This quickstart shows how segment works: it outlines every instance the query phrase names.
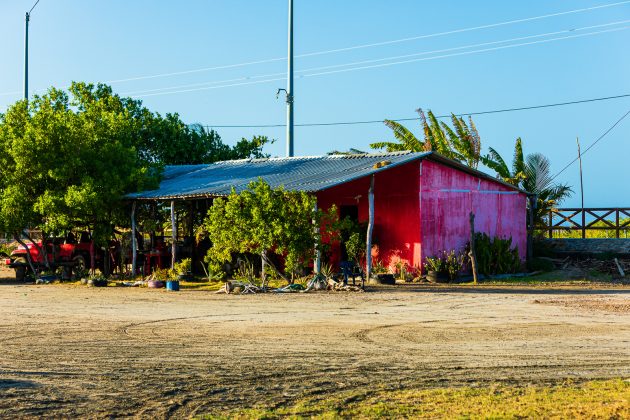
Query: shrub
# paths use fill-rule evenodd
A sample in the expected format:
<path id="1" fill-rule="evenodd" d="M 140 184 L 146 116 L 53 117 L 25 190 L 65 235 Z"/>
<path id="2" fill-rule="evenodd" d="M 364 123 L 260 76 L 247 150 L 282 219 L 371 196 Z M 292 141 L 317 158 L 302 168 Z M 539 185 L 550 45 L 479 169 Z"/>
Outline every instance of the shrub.
<path id="1" fill-rule="evenodd" d="M 192 265 L 191 259 L 190 258 L 186 258 L 175 264 L 174 272 L 181 274 L 185 274 L 191 271 Z"/>
<path id="2" fill-rule="evenodd" d="M 528 263 L 528 269 L 531 271 L 543 271 L 545 272 L 552 271 L 556 268 L 552 261 L 544 258 L 532 258 Z"/>
<path id="3" fill-rule="evenodd" d="M 478 271 L 487 276 L 496 274 L 513 273 L 517 272 L 520 268 L 520 260 L 517 248 L 512 248 L 512 238 L 503 239 L 498 237 L 490 238 L 487 234 L 479 232 L 475 234 L 475 251 Z"/>

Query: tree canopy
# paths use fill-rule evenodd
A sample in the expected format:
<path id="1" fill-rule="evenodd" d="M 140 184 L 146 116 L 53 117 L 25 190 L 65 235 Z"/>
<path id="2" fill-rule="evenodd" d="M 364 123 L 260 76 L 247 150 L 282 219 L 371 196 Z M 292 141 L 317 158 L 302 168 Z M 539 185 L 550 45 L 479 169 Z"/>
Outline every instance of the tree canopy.
<path id="1" fill-rule="evenodd" d="M 449 158 L 463 163 L 473 168 L 477 168 L 481 151 L 481 139 L 471 117 L 467 123 L 463 118 L 451 114 L 452 128 L 447 124 L 438 120 L 433 113 L 429 110 L 426 117 L 422 109 L 418 109 L 423 132 L 423 139 L 419 139 L 408 129 L 398 122 L 390 120 L 385 120 L 385 124 L 392 129 L 396 142 L 389 141 L 372 143 L 370 147 L 377 149 L 385 149 L 390 152 L 410 150 L 416 152 L 435 151 Z"/>
<path id="2" fill-rule="evenodd" d="M 231 194 L 225 198 L 215 199 L 208 212 L 204 227 L 212 244 L 206 259 L 214 271 L 220 271 L 223 264 L 232 260 L 232 254 L 241 253 L 250 253 L 258 255 L 272 253 L 284 257 L 286 272 L 293 273 L 314 257 L 314 246 L 321 249 L 322 237 L 331 239 L 337 217 L 336 207 L 332 207 L 325 213 L 315 208 L 317 198 L 304 192 L 287 191 L 282 188 L 273 189 L 263 180 L 250 183 L 247 189 L 239 193 L 233 190 Z M 321 231 L 317 232 L 314 226 L 320 226 Z"/>
<path id="3" fill-rule="evenodd" d="M 523 151 L 522 141 L 519 137 L 515 142 L 514 153 L 511 168 L 496 150 L 489 148 L 489 153 L 482 157 L 482 163 L 496 172 L 498 178 L 537 196 L 536 208 L 534 212 L 534 218 L 535 224 L 541 224 L 543 220 L 548 214 L 550 209 L 554 208 L 573 193 L 572 189 L 567 184 L 555 183 L 551 173 L 551 161 L 541 153 L 536 153 L 525 155 Z"/>
<path id="4" fill-rule="evenodd" d="M 99 242 L 104 242 L 111 234 L 114 225 L 127 225 L 128 215 L 123 210 L 121 199 L 128 193 L 157 186 L 163 165 L 208 163 L 220 160 L 264 156 L 261 148 L 270 141 L 265 137 L 255 137 L 251 140 L 243 139 L 232 147 L 224 144 L 216 132 L 197 125 L 189 126 L 183 123 L 177 114 L 167 114 L 163 117 L 146 109 L 140 101 L 115 95 L 109 86 L 73 82 L 68 92 L 53 88 L 41 96 L 35 96 L 29 101 L 22 100 L 9 107 L 5 114 L 0 114 L 0 146 L 4 152 L 0 155 L 0 230 L 16 235 L 26 227 L 39 228 L 47 234 L 77 227 L 90 227 Z"/>

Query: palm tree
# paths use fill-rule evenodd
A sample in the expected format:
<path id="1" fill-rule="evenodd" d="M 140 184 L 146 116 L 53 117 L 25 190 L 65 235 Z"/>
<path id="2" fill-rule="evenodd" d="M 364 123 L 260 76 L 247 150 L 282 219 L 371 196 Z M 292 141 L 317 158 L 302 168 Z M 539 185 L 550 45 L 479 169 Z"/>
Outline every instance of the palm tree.
<path id="1" fill-rule="evenodd" d="M 511 170 L 499 153 L 491 147 L 489 147 L 489 151 L 487 155 L 481 157 L 481 162 L 489 168 L 494 170 L 499 178 L 506 182 L 515 186 L 519 186 L 526 177 L 525 170 L 525 163 L 521 139 L 520 137 L 516 139 L 512 166 Z"/>
<path id="2" fill-rule="evenodd" d="M 551 174 L 551 163 L 547 157 L 539 153 L 530 154 L 524 157 L 521 138 L 518 138 L 515 143 L 514 156 L 511 169 L 496 150 L 489 148 L 489 153 L 481 158 L 482 163 L 496 172 L 498 178 L 537 196 L 537 204 L 534 213 L 534 224 L 541 224 L 548 215 L 549 211 L 571 195 L 573 191 L 568 185 L 554 183 Z"/>
<path id="3" fill-rule="evenodd" d="M 551 166 L 549 159 L 540 153 L 536 153 L 527 155 L 524 171 L 525 177 L 522 183 L 522 189 L 537 195 L 537 205 L 534 214 L 534 224 L 540 224 L 549 214 L 550 210 L 560 204 L 566 198 L 570 197 L 573 192 L 571 188 L 565 184 L 554 183 L 550 172 Z"/>
<path id="4" fill-rule="evenodd" d="M 418 109 L 424 136 L 423 140 L 418 139 L 413 133 L 401 124 L 395 121 L 389 120 L 384 121 L 385 125 L 392 129 L 396 142 L 377 142 L 369 145 L 375 149 L 385 149 L 389 152 L 402 151 L 412 151 L 417 152 L 434 151 L 447 157 L 476 168 L 480 159 L 481 141 L 471 117 L 468 124 L 460 117 L 451 114 L 452 128 L 443 122 L 439 122 L 433 113 L 429 110 L 426 117 L 422 109 Z"/>

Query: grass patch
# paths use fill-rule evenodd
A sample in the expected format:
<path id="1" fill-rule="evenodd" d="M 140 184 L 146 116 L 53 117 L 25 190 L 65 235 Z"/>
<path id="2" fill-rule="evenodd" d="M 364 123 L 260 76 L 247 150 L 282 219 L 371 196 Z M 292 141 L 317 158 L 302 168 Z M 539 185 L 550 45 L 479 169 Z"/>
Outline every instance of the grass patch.
<path id="1" fill-rule="evenodd" d="M 574 272 L 570 272 L 563 270 L 554 270 L 554 271 L 537 274 L 532 276 L 512 277 L 507 277 L 491 279 L 481 279 L 479 282 L 480 285 L 585 285 L 595 283 L 610 283 L 614 279 L 608 274 L 593 270 L 586 273 L 577 274 Z M 475 284 L 471 281 L 457 284 L 469 286 Z"/>
<path id="2" fill-rule="evenodd" d="M 531 386 L 523 387 L 503 386 L 426 389 L 422 390 L 378 391 L 367 393 L 346 393 L 323 400 L 302 400 L 288 407 L 246 409 L 208 414 L 200 417 L 204 419 L 227 418 L 248 418 L 262 419 L 289 418 L 370 418 L 382 417 L 397 418 L 435 418 L 498 419 L 543 418 L 549 419 L 588 418 L 622 419 L 630 417 L 630 381 L 619 380 L 591 381 L 580 384 L 568 382 L 555 386 Z"/>

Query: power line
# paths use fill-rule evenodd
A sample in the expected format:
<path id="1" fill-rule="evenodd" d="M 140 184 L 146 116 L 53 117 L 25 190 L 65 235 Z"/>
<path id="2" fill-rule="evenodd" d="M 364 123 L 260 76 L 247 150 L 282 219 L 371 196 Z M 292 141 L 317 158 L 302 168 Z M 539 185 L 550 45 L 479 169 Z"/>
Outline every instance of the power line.
<path id="1" fill-rule="evenodd" d="M 630 26 L 624 26 L 624 27 L 581 34 L 520 43 L 503 46 L 482 49 L 449 54 L 445 54 L 436 56 L 406 60 L 350 68 L 306 74 L 302 74 L 300 78 L 318 76 L 346 72 L 405 64 L 416 62 L 433 60 L 459 56 L 470 55 L 479 53 L 545 43 L 556 41 L 589 36 L 606 33 L 614 32 L 628 29 Z M 227 87 L 249 85 L 265 83 L 280 80 L 285 80 L 285 78 L 274 78 L 265 80 L 236 83 L 232 83 L 224 85 L 207 86 L 196 88 L 177 90 L 159 91 L 155 93 L 130 95 L 134 98 L 157 96 L 201 91 L 219 89 Z M 255 76 L 248 78 L 244 78 L 247 80 L 258 77 L 266 77 L 264 76 Z M 128 95 L 131 93 L 123 93 L 123 95 Z"/>
<path id="2" fill-rule="evenodd" d="M 472 27 L 458 29 L 391 40 L 326 50 L 296 55 L 296 58 L 315 56 L 368 48 L 405 42 L 473 31 L 509 25 L 554 17 L 591 11 L 606 8 L 618 6 L 630 3 L 630 0 L 618 2 L 566 11 L 500 22 Z M 148 79 L 181 75 L 202 72 L 260 64 L 286 60 L 286 57 L 280 57 L 233 64 L 180 71 L 176 72 L 165 73 L 132 77 L 130 78 L 107 81 L 106 83 L 118 83 Z"/>
<path id="3" fill-rule="evenodd" d="M 606 8 L 619 6 L 630 3 L 630 0 L 629 0 L 560 12 L 529 17 L 483 25 L 415 36 L 379 42 L 326 50 L 296 55 L 296 57 L 305 57 L 322 55 L 394 44 L 429 38 L 462 33 L 479 30 L 544 19 L 554 17 L 591 11 Z M 234 68 L 287 60 L 286 57 L 274 58 L 250 61 L 240 63 L 209 67 L 165 73 L 138 76 L 127 78 L 111 80 L 103 82 L 110 84 L 174 76 L 203 72 L 224 69 Z M 0 93 L 0 96 L 18 94 L 22 92 L 6 92 Z"/>
<path id="4" fill-rule="evenodd" d="M 602 24 L 563 30 L 501 40 L 472 44 L 456 47 L 427 51 L 422 52 L 354 62 L 334 65 L 316 67 L 297 71 L 297 73 L 305 73 L 317 71 L 333 69 L 400 59 L 446 52 L 492 45 L 501 44 L 529 39 L 574 32 L 617 25 L 630 22 L 630 20 L 625 20 Z M 250 81 L 254 79 L 283 76 L 284 72 L 252 76 L 248 76 L 218 81 L 210 81 L 159 88 L 137 91 L 125 92 L 121 95 L 150 96 L 144 94 L 158 93 L 167 94 L 174 90 L 187 88 L 217 86 L 217 88 L 224 87 L 219 85 L 229 83 L 225 86 L 235 86 L 233 83 Z M 580 36 L 587 36 L 597 34 L 602 32 L 594 31 Z M 548 41 L 566 39 L 561 37 L 548 40 Z M 614 29 L 619 30 L 627 29 L 627 27 Z M 191 89 L 182 92 L 189 92 L 195 90 Z M 302 77 L 308 77 L 312 75 L 305 75 Z M 236 86 L 243 85 L 239 83 Z M 173 93 L 182 93 L 180 92 L 172 92 Z M 350 71 L 355 69 L 347 69 Z"/>
<path id="5" fill-rule="evenodd" d="M 493 114 L 529 110 L 555 107 L 601 101 L 625 98 L 630 96 L 630 94 L 622 94 L 622 95 L 594 98 L 572 101 L 548 104 L 520 107 L 509 108 L 494 110 L 472 112 L 455 114 L 457 116 L 471 116 Z M 295 126 L 306 127 L 320 126 L 353 125 L 383 123 L 384 120 L 365 120 L 362 121 L 328 122 L 322 123 L 309 123 L 295 124 Z M 203 125 L 207 128 L 268 128 L 285 127 L 285 124 L 266 124 L 262 125 Z M 389 119 L 392 121 L 400 122 L 409 121 L 415 121 L 421 119 L 418 117 L 408 118 Z M 449 114 L 447 115 L 439 115 L 435 118 L 448 118 L 452 116 Z"/>
<path id="6" fill-rule="evenodd" d="M 308 77 L 325 75 L 360 70 L 378 68 L 410 63 L 458 56 L 469 55 L 483 52 L 487 52 L 523 46 L 539 44 L 568 39 L 584 37 L 598 34 L 614 32 L 624 30 L 630 28 L 627 26 L 619 28 L 592 32 L 589 33 L 553 38 L 543 40 L 527 42 L 503 46 L 494 47 L 476 50 L 430 57 L 412 59 L 387 63 L 377 64 L 352 68 L 327 71 L 305 75 L 302 77 Z"/>
<path id="7" fill-rule="evenodd" d="M 630 109 L 609 128 L 596 140 L 581 153 L 582 157 L 586 153 L 599 142 L 603 139 L 619 124 L 630 114 Z M 580 158 L 575 158 L 570 162 L 561 170 L 550 179 L 550 183 L 579 159 Z"/>

